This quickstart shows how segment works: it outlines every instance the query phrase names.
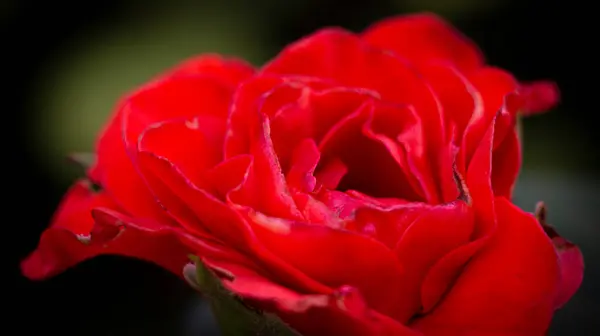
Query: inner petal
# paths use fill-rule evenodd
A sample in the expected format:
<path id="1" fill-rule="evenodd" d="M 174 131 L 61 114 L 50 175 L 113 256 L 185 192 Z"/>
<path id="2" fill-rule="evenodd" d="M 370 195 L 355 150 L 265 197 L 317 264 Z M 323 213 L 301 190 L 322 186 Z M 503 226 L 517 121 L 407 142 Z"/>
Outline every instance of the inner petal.
<path id="1" fill-rule="evenodd" d="M 421 200 L 422 196 L 414 189 L 398 159 L 400 154 L 391 152 L 392 147 L 388 146 L 380 139 L 368 136 L 363 127 L 373 119 L 374 108 L 372 103 L 367 103 L 360 109 L 342 120 L 332 128 L 319 145 L 322 157 L 320 165 L 325 165 L 331 160 L 340 160 L 348 169 L 347 174 L 342 178 L 338 190 L 356 190 L 374 197 L 390 197 L 414 200 Z"/>
<path id="2" fill-rule="evenodd" d="M 292 152 L 301 141 L 306 138 L 313 138 L 317 144 L 331 127 L 344 117 L 354 112 L 368 99 L 376 97 L 376 94 L 367 90 L 341 87 L 336 87 L 323 90 L 319 90 L 306 86 L 299 86 L 291 87 L 287 86 L 274 91 L 265 99 L 260 111 L 271 118 L 271 135 L 275 151 L 284 170 L 289 168 Z M 291 89 L 295 91 L 295 95 L 290 94 Z"/>

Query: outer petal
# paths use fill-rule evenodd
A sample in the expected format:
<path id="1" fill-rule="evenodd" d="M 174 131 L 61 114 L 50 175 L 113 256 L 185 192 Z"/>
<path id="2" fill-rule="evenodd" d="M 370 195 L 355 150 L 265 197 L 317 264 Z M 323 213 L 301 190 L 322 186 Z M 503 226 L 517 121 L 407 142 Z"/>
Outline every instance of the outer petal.
<path id="1" fill-rule="evenodd" d="M 553 246 L 535 219 L 517 208 L 504 198 L 495 198 L 495 204 L 498 216 L 498 230 L 483 251 L 467 265 L 455 284 L 439 306 L 430 313 L 415 321 L 414 326 L 428 335 L 462 335 L 466 334 L 489 335 L 543 335 L 547 331 L 553 311 L 553 295 L 559 279 L 559 270 Z"/>
<path id="2" fill-rule="evenodd" d="M 492 173 L 492 186 L 495 195 L 505 197 L 510 200 L 521 166 L 521 149 L 520 144 L 516 130 L 513 128 L 505 137 L 499 146 L 494 150 L 492 161 L 493 166 Z"/>
<path id="3" fill-rule="evenodd" d="M 422 212 L 418 218 L 408 227 L 396 245 L 394 250 L 406 271 L 403 286 L 403 299 L 406 309 L 405 314 L 402 318 L 403 322 L 418 313 L 423 304 L 419 292 L 422 283 L 431 267 L 443 257 L 457 248 L 466 245 L 470 240 L 474 231 L 474 218 L 472 210 L 464 201 L 458 200 L 449 204 L 436 206 Z M 440 284 L 448 287 L 450 283 Z"/>
<path id="4" fill-rule="evenodd" d="M 328 287 L 307 276 L 291 265 L 283 258 L 267 249 L 254 233 L 252 228 L 242 216 L 235 211 L 236 205 L 226 204 L 205 190 L 199 188 L 185 178 L 177 167 L 167 160 L 146 152 L 141 152 L 139 156 L 140 164 L 144 175 L 153 186 L 158 186 L 170 192 L 161 194 L 170 199 L 176 199 L 178 205 L 191 212 L 197 220 L 197 227 L 195 233 L 199 232 L 204 233 L 227 246 L 234 247 L 236 251 L 258 261 L 274 277 L 291 288 L 318 293 L 326 293 L 330 291 Z M 238 186 L 248 174 L 248 166 L 239 177 Z M 236 163 L 252 164 L 252 160 L 241 160 Z M 235 169 L 230 170 L 223 164 L 222 169 L 231 172 L 239 171 Z M 206 236 L 200 238 L 206 241 Z M 233 175 L 227 178 L 234 179 Z"/>
<path id="5" fill-rule="evenodd" d="M 495 126 L 493 122 L 488 128 L 482 140 L 477 147 L 472 160 L 467 170 L 466 179 L 463 178 L 456 168 L 454 170 L 456 181 L 460 188 L 460 198 L 465 200 L 473 209 L 475 216 L 475 226 L 469 243 L 458 247 L 439 259 L 430 269 L 423 281 L 421 288 L 421 299 L 423 312 L 427 313 L 432 310 L 445 293 L 450 289 L 454 281 L 461 272 L 465 264 L 484 247 L 496 232 L 496 217 L 494 205 L 494 197 L 491 186 L 492 152 Z"/>
<path id="6" fill-rule="evenodd" d="M 101 254 L 116 254 L 139 258 L 156 263 L 176 273 L 186 261 L 186 256 L 189 251 L 173 236 L 157 232 L 161 229 L 149 223 L 140 224 L 136 229 L 122 229 L 120 224 L 105 221 L 101 218 L 97 218 L 95 223 L 91 212 L 99 207 L 116 209 L 114 203 L 103 193 L 93 193 L 86 181 L 79 181 L 69 191 L 56 215 L 51 227 L 43 233 L 38 247 L 21 265 L 24 275 L 32 279 L 41 279 L 53 276 L 85 260 Z"/>
<path id="7" fill-rule="evenodd" d="M 572 243 L 561 237 L 556 234 L 550 236 L 558 254 L 561 271 L 561 281 L 554 302 L 555 308 L 559 308 L 566 304 L 579 288 L 583 280 L 584 266 L 583 256 L 579 248 Z"/>
<path id="8" fill-rule="evenodd" d="M 280 285 L 265 277 L 255 270 L 246 266 L 251 264 L 250 260 L 241 264 L 217 259 L 205 258 L 205 262 L 220 271 L 228 273 L 231 277 L 223 279 L 225 285 L 231 290 L 253 306 L 276 314 L 304 335 L 347 335 L 351 336 L 376 335 L 405 336 L 417 336 L 421 334 L 405 327 L 399 323 L 369 308 L 356 289 L 345 286 L 328 295 L 318 294 L 302 294 Z"/>
<path id="9" fill-rule="evenodd" d="M 383 313 L 393 315 L 400 304 L 399 290 L 397 284 L 402 272 L 400 265 L 389 249 L 382 244 L 374 240 L 352 232 L 334 229 L 329 227 L 285 220 L 266 216 L 251 209 L 242 209 L 252 225 L 257 236 L 268 249 L 310 277 L 333 288 L 345 285 L 353 286 L 360 290 L 371 307 Z"/>
<path id="10" fill-rule="evenodd" d="M 427 151 L 418 151 L 414 156 L 420 156 L 420 160 L 430 164 L 426 167 L 419 167 L 423 176 L 434 176 L 430 171 L 438 162 L 438 151 L 444 143 L 445 133 L 439 102 L 434 93 L 424 80 L 408 62 L 380 49 L 372 47 L 353 34 L 343 30 L 331 28 L 322 30 L 289 46 L 262 69 L 262 73 L 274 73 L 286 75 L 297 74 L 320 77 L 332 80 L 340 85 L 365 88 L 379 93 L 382 100 L 391 103 L 411 105 L 417 113 L 424 132 L 428 136 L 422 146 Z M 425 183 L 428 187 L 427 195 L 439 194 L 431 183 Z M 431 196 L 431 201 L 436 203 L 437 197 Z"/>
<path id="11" fill-rule="evenodd" d="M 167 76 L 178 76 L 201 75 L 210 76 L 231 86 L 235 86 L 244 80 L 252 76 L 255 72 L 253 67 L 245 61 L 234 58 L 226 58 L 217 54 L 204 54 L 199 56 L 189 59 L 175 66 Z"/>
<path id="12" fill-rule="evenodd" d="M 575 245 L 559 235 L 557 231 L 551 226 L 546 223 L 546 208 L 543 202 L 539 202 L 536 207 L 536 216 L 542 227 L 554 245 L 559 261 L 561 273 L 561 280 L 555 297 L 554 304 L 557 309 L 564 305 L 575 293 L 582 283 L 584 270 L 584 263 L 582 254 L 579 248 Z"/>
<path id="13" fill-rule="evenodd" d="M 482 98 L 479 93 L 468 80 L 456 67 L 451 64 L 432 63 L 422 67 L 420 71 L 427 80 L 436 94 L 443 108 L 443 114 L 448 136 L 454 136 L 455 141 L 462 138 L 463 132 L 476 110 L 477 105 L 482 103 Z M 454 127 L 453 134 L 449 131 Z"/>
<path id="14" fill-rule="evenodd" d="M 313 88 L 320 87 L 324 88 L 331 87 L 330 82 L 317 78 L 297 76 L 284 76 L 273 74 L 257 76 L 239 85 L 234 95 L 227 122 L 227 133 L 225 138 L 224 155 L 226 159 L 237 155 L 249 153 L 249 141 L 250 133 L 247 125 L 256 123 L 261 112 L 271 118 L 277 118 L 278 111 L 287 107 L 286 105 L 295 102 L 302 97 L 305 102 Z M 311 118 L 299 113 L 295 118 L 290 115 L 290 119 L 300 122 L 298 118 L 307 123 Z M 302 127 L 297 127 L 296 132 L 302 133 Z M 301 126 L 307 126 L 303 122 Z"/>
<path id="15" fill-rule="evenodd" d="M 339 29 L 330 28 L 322 30 L 287 47 L 272 61 L 263 67 L 262 72 L 288 75 L 293 74 L 319 77 L 332 80 L 344 86 L 364 88 L 377 91 L 385 102 L 413 105 L 419 113 L 432 145 L 440 144 L 443 134 L 442 121 L 439 111 L 439 103 L 433 91 L 411 65 L 400 58 L 370 46 L 352 33 Z"/>
<path id="16" fill-rule="evenodd" d="M 556 105 L 560 98 L 560 93 L 556 84 L 549 81 L 537 81 L 530 83 L 522 83 L 520 90 L 521 94 L 526 97 L 526 104 L 522 112 L 523 115 L 531 115 L 547 111 Z"/>
<path id="17" fill-rule="evenodd" d="M 177 166 L 186 177 L 197 186 L 204 186 L 209 185 L 211 181 L 207 181 L 207 171 L 222 161 L 222 148 L 225 131 L 225 121 L 209 116 L 197 116 L 189 118 L 164 121 L 149 126 L 139 137 L 137 150 L 152 153 L 157 156 L 168 160 Z"/>
<path id="18" fill-rule="evenodd" d="M 155 202 L 154 197 L 147 191 L 143 182 L 138 176 L 134 165 L 130 161 L 129 152 L 135 148 L 139 136 L 146 128 L 154 123 L 176 118 L 200 115 L 215 118 L 221 118 L 224 123 L 233 89 L 229 84 L 207 75 L 188 75 L 171 77 L 153 82 L 130 95 L 121 103 L 117 112 L 99 139 L 97 146 L 97 161 L 89 174 L 94 181 L 101 184 L 114 198 L 124 208 L 134 215 L 156 218 L 166 222 L 170 220 Z"/>
<path id="19" fill-rule="evenodd" d="M 500 124 L 501 119 L 511 116 L 501 116 L 501 118 L 496 118 L 498 113 L 504 105 L 506 97 L 517 89 L 517 83 L 513 76 L 506 72 L 500 69 L 488 67 L 480 70 L 468 78 L 475 89 L 475 108 L 467 126 L 465 128 L 461 144 L 459 159 L 459 166 L 461 169 L 469 163 L 489 127 L 495 122 Z M 502 111 L 507 113 L 510 111 Z"/>
<path id="20" fill-rule="evenodd" d="M 416 64 L 424 64 L 432 62 L 450 62 L 462 71 L 472 71 L 483 65 L 484 61 L 483 56 L 477 46 L 449 24 L 439 17 L 430 13 L 421 13 L 423 14 L 408 15 L 389 18 L 381 21 L 368 28 L 362 35 L 363 39 L 374 46 L 392 51 Z"/>

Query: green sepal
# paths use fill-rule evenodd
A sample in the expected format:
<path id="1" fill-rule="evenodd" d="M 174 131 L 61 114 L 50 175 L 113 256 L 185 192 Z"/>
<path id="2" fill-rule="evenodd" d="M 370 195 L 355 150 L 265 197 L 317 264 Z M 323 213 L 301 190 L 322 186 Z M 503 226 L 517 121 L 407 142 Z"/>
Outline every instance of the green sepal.
<path id="1" fill-rule="evenodd" d="M 190 264 L 184 268 L 184 276 L 190 285 L 202 293 L 205 298 L 209 301 L 213 313 L 221 330 L 222 336 L 245 336 L 249 335 L 264 336 L 301 336 L 301 334 L 294 330 L 275 315 L 261 311 L 251 307 L 243 302 L 241 298 L 230 291 L 223 285 L 219 277 L 196 256 L 189 256 L 195 264 Z M 232 275 L 226 275 L 232 277 Z"/>
<path id="2" fill-rule="evenodd" d="M 96 155 L 94 153 L 80 152 L 78 153 L 73 153 L 68 156 L 68 160 L 75 164 L 81 169 L 85 172 L 86 171 L 93 165 L 96 159 Z"/>

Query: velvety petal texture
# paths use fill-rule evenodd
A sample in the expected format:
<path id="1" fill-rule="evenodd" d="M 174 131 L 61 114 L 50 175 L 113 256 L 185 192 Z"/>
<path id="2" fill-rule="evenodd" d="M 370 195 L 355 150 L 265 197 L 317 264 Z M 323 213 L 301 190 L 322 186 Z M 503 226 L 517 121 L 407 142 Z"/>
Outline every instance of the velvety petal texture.
<path id="1" fill-rule="evenodd" d="M 123 98 L 98 140 L 94 165 L 69 190 L 35 251 L 22 262 L 23 274 L 32 279 L 48 278 L 98 254 L 115 254 L 147 260 L 182 276 L 192 253 L 222 277 L 223 284 L 248 305 L 275 314 L 304 335 L 381 335 L 404 336 L 435 335 L 545 335 L 555 309 L 565 304 L 581 285 L 584 265 L 580 250 L 545 222 L 545 207 L 539 206 L 535 216 L 522 211 L 510 202 L 521 163 L 521 145 L 516 126 L 518 117 L 550 110 L 559 99 L 557 85 L 546 81 L 522 83 L 507 71 L 487 65 L 479 48 L 447 22 L 430 13 L 390 17 L 357 34 L 338 28 L 325 28 L 287 46 L 267 64 L 257 69 L 241 60 L 210 54 L 190 58 Z"/>

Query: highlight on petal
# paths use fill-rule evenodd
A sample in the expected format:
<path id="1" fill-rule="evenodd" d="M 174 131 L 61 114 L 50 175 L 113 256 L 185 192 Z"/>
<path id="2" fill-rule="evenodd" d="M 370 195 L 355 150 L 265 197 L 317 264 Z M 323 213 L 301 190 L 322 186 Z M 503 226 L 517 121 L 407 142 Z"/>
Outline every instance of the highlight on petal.
<path id="1" fill-rule="evenodd" d="M 382 20 L 370 27 L 362 34 L 362 38 L 370 44 L 377 47 L 392 51 L 399 56 L 407 59 L 418 65 L 434 62 L 449 62 L 464 72 L 476 70 L 484 64 L 483 56 L 477 45 L 467 38 L 460 32 L 443 19 L 432 13 L 415 14 L 393 17 Z"/>

